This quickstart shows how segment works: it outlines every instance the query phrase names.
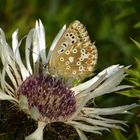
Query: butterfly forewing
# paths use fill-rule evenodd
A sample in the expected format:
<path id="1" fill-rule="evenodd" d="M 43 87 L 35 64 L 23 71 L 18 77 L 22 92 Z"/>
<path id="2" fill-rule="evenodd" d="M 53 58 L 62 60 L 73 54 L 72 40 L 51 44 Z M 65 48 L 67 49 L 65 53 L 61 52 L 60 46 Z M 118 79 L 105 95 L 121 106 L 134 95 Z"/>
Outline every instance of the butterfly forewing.
<path id="1" fill-rule="evenodd" d="M 94 44 L 94 43 L 91 42 L 87 31 L 85 27 L 77 20 L 72 23 L 69 26 L 63 34 L 61 38 L 59 40 L 51 56 L 49 63 L 49 72 L 53 75 L 58 76 L 62 76 L 68 78 L 83 78 L 87 76 L 92 73 L 96 64 L 97 58 L 97 50 Z"/>

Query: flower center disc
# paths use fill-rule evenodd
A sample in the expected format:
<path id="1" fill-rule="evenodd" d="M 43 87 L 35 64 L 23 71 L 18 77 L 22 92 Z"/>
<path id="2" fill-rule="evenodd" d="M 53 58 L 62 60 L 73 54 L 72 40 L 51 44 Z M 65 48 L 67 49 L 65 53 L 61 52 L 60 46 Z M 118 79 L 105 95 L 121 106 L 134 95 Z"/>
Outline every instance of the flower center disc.
<path id="1" fill-rule="evenodd" d="M 27 78 L 22 84 L 19 88 L 17 92 L 19 99 L 21 96 L 21 95 L 26 97 L 28 101 L 29 109 L 36 107 L 38 110 L 41 117 L 42 118 L 49 121 L 59 121 L 66 120 L 70 117 L 72 116 L 76 109 L 76 102 L 74 94 L 74 92 L 68 88 L 66 84 L 60 79 L 59 80 L 56 78 L 49 76 L 45 76 L 41 74 L 37 74 L 39 75 L 32 75 Z"/>

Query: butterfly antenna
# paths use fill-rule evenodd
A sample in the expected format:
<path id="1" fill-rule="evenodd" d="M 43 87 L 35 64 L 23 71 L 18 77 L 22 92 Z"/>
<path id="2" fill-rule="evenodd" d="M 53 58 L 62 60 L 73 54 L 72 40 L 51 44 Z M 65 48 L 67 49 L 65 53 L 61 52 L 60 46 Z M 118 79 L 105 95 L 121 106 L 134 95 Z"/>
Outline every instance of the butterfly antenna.
<path id="1" fill-rule="evenodd" d="M 35 52 L 30 48 L 28 48 L 29 51 L 37 55 L 38 56 L 40 55 Z"/>

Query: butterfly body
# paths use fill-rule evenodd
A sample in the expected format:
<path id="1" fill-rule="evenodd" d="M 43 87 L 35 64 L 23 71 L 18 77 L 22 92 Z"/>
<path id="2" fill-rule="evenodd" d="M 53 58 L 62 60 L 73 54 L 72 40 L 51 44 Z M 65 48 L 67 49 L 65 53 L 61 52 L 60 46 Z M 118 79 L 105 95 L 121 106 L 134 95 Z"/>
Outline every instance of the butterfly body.
<path id="1" fill-rule="evenodd" d="M 90 38 L 86 29 L 83 24 L 76 20 L 68 26 L 68 28 L 64 32 L 57 43 L 50 58 L 48 65 L 48 69 L 51 74 L 55 76 L 62 76 L 68 78 L 73 78 L 77 79 L 82 77 L 83 78 L 92 73 L 92 71 L 93 71 L 97 61 L 97 50 L 95 45 L 90 40 Z"/>

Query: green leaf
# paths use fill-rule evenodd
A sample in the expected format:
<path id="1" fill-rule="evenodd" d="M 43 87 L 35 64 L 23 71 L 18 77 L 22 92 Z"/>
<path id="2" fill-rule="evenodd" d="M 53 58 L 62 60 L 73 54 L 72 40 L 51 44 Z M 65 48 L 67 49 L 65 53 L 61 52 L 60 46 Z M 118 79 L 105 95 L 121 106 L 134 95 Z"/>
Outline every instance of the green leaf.
<path id="1" fill-rule="evenodd" d="M 131 38 L 130 38 L 136 46 L 140 49 L 140 43 Z"/>
<path id="2" fill-rule="evenodd" d="M 135 97 L 140 98 L 140 91 L 135 89 L 126 91 L 116 92 L 122 95 L 124 95 L 130 97 Z"/>
<path id="3" fill-rule="evenodd" d="M 118 92 L 117 93 L 130 97 L 135 97 L 140 98 L 140 60 L 136 59 L 136 67 L 133 69 L 127 70 L 127 72 L 129 76 L 129 77 L 125 79 L 130 82 L 133 87 L 134 85 L 134 87 L 126 91 L 122 91 Z M 131 39 L 136 45 L 140 48 L 140 43 L 136 42 L 135 40 Z"/>
<path id="4" fill-rule="evenodd" d="M 112 132 L 115 139 L 116 140 L 127 140 L 124 135 L 120 132 L 120 130 L 113 129 Z"/>
<path id="5" fill-rule="evenodd" d="M 134 8 L 126 8 L 128 9 L 124 9 L 119 13 L 121 14 L 117 15 L 115 19 L 118 20 L 119 20 L 128 16 L 132 15 L 136 12 Z"/>
<path id="6" fill-rule="evenodd" d="M 136 126 L 136 130 L 137 140 L 140 140 L 140 126 L 139 128 L 136 124 L 135 128 Z"/>
<path id="7" fill-rule="evenodd" d="M 132 27 L 136 28 L 140 28 L 140 22 L 138 22 Z"/>

